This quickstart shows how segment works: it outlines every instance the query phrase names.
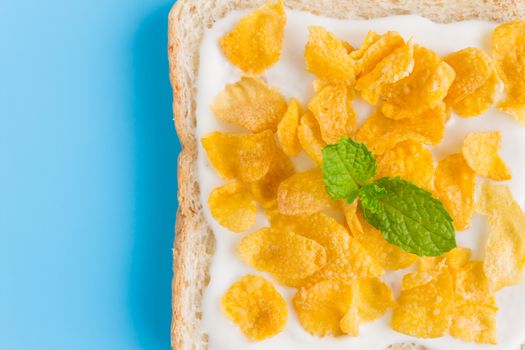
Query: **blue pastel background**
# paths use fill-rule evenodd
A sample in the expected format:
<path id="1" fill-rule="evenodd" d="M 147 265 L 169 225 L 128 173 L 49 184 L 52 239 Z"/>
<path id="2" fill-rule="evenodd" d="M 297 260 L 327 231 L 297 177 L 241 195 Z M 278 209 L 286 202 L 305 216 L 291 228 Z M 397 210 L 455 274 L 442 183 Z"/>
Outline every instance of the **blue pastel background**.
<path id="1" fill-rule="evenodd" d="M 40 349 L 169 349 L 171 262 L 171 250 L 176 207 L 176 164 L 179 145 L 172 121 L 171 100 L 166 52 L 167 38 L 167 17 L 173 0 L 0 0 L 0 350 Z"/>

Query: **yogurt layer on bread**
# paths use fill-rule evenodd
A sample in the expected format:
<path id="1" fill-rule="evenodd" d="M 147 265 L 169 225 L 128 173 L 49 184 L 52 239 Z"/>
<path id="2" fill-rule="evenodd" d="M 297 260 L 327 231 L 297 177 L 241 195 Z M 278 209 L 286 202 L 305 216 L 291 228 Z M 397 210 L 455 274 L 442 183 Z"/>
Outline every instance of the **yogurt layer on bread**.
<path id="1" fill-rule="evenodd" d="M 390 312 L 377 321 L 362 325 L 358 337 L 321 338 L 310 335 L 300 325 L 290 302 L 295 290 L 276 284 L 276 288 L 285 298 L 290 309 L 288 322 L 285 330 L 273 338 L 260 342 L 249 342 L 238 329 L 221 311 L 220 298 L 232 283 L 245 274 L 259 274 L 273 280 L 270 275 L 255 270 L 241 261 L 236 254 L 236 248 L 243 234 L 236 234 L 220 226 L 212 217 L 206 201 L 212 189 L 227 183 L 214 172 L 199 141 L 198 174 L 201 191 L 200 196 L 206 219 L 216 236 L 216 247 L 210 268 L 210 282 L 204 293 L 202 305 L 203 331 L 208 334 L 209 350 L 292 349 L 311 350 L 379 350 L 395 343 L 415 343 L 432 349 L 517 350 L 525 340 L 525 283 L 497 292 L 498 313 L 497 324 L 498 345 L 483 345 L 464 342 L 447 336 L 435 339 L 413 338 L 396 332 L 389 327 Z M 313 95 L 312 83 L 315 77 L 304 70 L 304 47 L 308 38 L 308 26 L 319 25 L 355 46 L 359 46 L 369 29 L 381 33 L 391 30 L 396 31 L 406 39 L 413 37 L 417 43 L 434 50 L 441 56 L 468 47 L 478 47 L 490 53 L 490 36 L 497 23 L 469 21 L 446 24 L 437 24 L 416 15 L 390 17 L 370 20 L 338 20 L 316 16 L 301 11 L 287 10 L 286 34 L 281 59 L 262 75 L 269 85 L 276 88 L 288 99 L 293 97 L 306 104 Z M 213 114 L 209 106 L 226 84 L 236 82 L 243 75 L 223 55 L 218 45 L 219 39 L 231 29 L 246 12 L 236 11 L 217 22 L 206 32 L 201 44 L 196 99 L 197 126 L 196 135 L 197 140 L 214 131 L 243 132 L 237 128 L 220 122 Z M 501 131 L 503 141 L 500 153 L 504 161 L 512 169 L 513 179 L 506 182 L 520 206 L 525 208 L 525 163 L 522 158 L 525 151 L 525 130 L 512 117 L 492 108 L 479 117 L 471 118 L 451 118 L 448 122 L 444 140 L 432 150 L 435 161 L 460 150 L 465 134 L 475 131 Z M 488 227 L 484 217 L 475 213 L 471 228 L 457 233 L 457 245 L 473 249 L 473 259 L 480 259 Z M 406 271 L 387 272 L 382 279 L 389 283 L 397 297 L 402 276 Z M 368 117 L 372 107 L 358 99 L 352 102 L 360 121 Z M 314 164 L 302 153 L 295 161 L 297 170 L 306 170 Z M 262 212 L 250 233 L 268 224 Z"/>

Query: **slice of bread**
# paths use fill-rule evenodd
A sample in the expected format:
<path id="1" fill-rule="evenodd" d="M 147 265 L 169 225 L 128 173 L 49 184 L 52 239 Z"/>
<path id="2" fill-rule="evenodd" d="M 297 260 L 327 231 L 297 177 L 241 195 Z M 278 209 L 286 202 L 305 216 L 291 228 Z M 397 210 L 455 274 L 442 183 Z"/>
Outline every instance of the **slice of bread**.
<path id="1" fill-rule="evenodd" d="M 178 191 L 179 206 L 176 222 L 173 270 L 174 274 L 172 289 L 172 315 L 171 338 L 172 349 L 181 350 L 207 350 L 207 336 L 201 326 L 201 304 L 202 294 L 208 283 L 210 259 L 214 251 L 214 235 L 204 218 L 199 197 L 199 185 L 196 174 L 197 140 L 195 136 L 196 116 L 195 93 L 198 70 L 200 44 L 205 31 L 231 10 L 254 8 L 262 5 L 265 0 L 179 0 L 173 7 L 169 15 L 169 38 L 168 51 L 170 67 L 170 78 L 173 89 L 173 108 L 175 124 L 182 147 L 182 151 L 179 157 L 178 180 Z M 298 0 L 285 0 L 285 4 L 289 8 L 307 11 L 324 16 L 338 18 L 374 18 L 401 14 L 416 13 L 437 22 L 451 22 L 469 19 L 479 19 L 502 22 L 525 17 L 525 0 L 456 0 L 452 1 L 440 0 Z M 392 350 L 407 350 L 424 349 L 413 344 L 391 345 Z"/>

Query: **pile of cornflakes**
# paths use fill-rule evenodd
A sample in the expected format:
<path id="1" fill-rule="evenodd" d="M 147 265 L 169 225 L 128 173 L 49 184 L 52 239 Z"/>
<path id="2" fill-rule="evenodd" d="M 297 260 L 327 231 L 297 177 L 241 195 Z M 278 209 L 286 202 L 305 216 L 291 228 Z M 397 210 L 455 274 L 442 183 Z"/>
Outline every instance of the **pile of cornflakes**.
<path id="1" fill-rule="evenodd" d="M 218 223 L 233 232 L 246 232 L 255 224 L 258 205 L 264 210 L 269 224 L 242 237 L 237 249 L 238 258 L 267 277 L 249 275 L 242 277 L 230 287 L 221 301 L 224 312 L 250 340 L 261 340 L 276 335 L 284 329 L 288 315 L 287 304 L 273 283 L 297 289 L 290 303 L 305 331 L 318 336 L 358 336 L 360 324 L 376 320 L 392 309 L 391 327 L 396 331 L 416 337 L 431 338 L 447 335 L 470 342 L 496 344 L 496 293 L 501 288 L 519 283 L 525 261 L 525 215 L 506 186 L 485 182 L 477 204 L 474 197 L 477 176 L 498 181 L 510 180 L 511 172 L 498 154 L 502 137 L 499 131 L 471 133 L 465 137 L 462 148 L 442 159 L 435 160 L 428 149 L 443 140 L 446 124 L 454 111 L 460 117 L 477 117 L 496 103 L 496 89 L 502 79 L 508 96 L 498 105 L 521 121 L 525 121 L 525 67 L 525 28 L 525 22 L 507 23 L 496 28 L 493 35 L 494 53 L 492 57 L 477 48 L 468 48 L 442 56 L 392 31 L 381 34 L 370 31 L 357 50 L 322 27 L 310 27 L 304 54 L 305 70 L 316 77 L 311 100 L 303 105 L 295 98 L 287 99 L 259 75 L 278 61 L 282 49 L 286 16 L 282 1 L 271 1 L 241 20 L 219 43 L 224 55 L 247 75 L 237 82 L 226 86 L 213 102 L 211 109 L 220 121 L 246 129 L 245 133 L 212 132 L 201 140 L 210 163 L 222 178 L 233 181 L 211 191 L 208 203 L 212 215 Z M 378 230 L 365 221 L 358 205 L 335 201 L 327 194 L 320 169 L 323 147 L 349 137 L 366 144 L 377 157 L 377 177 L 398 176 L 426 189 L 442 202 L 454 220 L 455 230 L 467 229 L 476 210 L 487 216 L 490 229 L 483 261 L 470 260 L 470 249 L 458 247 L 440 257 L 417 257 L 387 242 Z M 411 268 L 403 277 L 400 296 L 395 300 L 389 286 L 380 278 L 388 271 Z M 358 96 L 376 109 L 359 128 L 352 102 Z M 297 173 L 292 159 L 303 151 L 313 160 L 311 169 Z"/>

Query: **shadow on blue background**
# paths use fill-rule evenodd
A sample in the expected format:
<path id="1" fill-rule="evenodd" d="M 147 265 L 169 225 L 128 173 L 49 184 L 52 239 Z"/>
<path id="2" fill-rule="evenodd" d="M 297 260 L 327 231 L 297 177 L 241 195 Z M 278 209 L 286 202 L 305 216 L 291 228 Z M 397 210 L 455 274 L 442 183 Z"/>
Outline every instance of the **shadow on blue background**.
<path id="1" fill-rule="evenodd" d="M 167 16 L 173 0 L 102 0 L 80 1 L 62 0 L 34 1 L 2 0 L 0 6 L 0 166 L 0 350 L 125 349 L 168 349 L 171 312 L 172 243 L 176 208 L 176 169 L 179 146 L 172 119 L 172 99 L 168 76 L 167 47 Z"/>
<path id="2" fill-rule="evenodd" d="M 135 196 L 135 211 L 142 214 L 136 217 L 133 256 L 130 284 L 130 304 L 131 316 L 136 327 L 141 330 L 139 339 L 144 346 L 148 343 L 147 339 L 158 339 L 165 343 L 167 327 L 171 318 L 170 302 L 171 298 L 171 275 L 172 253 L 167 248 L 173 245 L 173 230 L 166 230 L 166 222 L 173 222 L 176 205 L 176 163 L 173 130 L 166 128 L 165 118 L 172 115 L 172 95 L 168 83 L 167 44 L 165 35 L 167 30 L 167 16 L 170 6 L 164 6 L 149 14 L 141 24 L 134 40 L 133 49 L 136 54 L 133 62 L 134 72 L 134 122 L 136 136 L 135 151 L 136 159 L 135 170 L 137 187 L 148 191 L 138 191 Z"/>

